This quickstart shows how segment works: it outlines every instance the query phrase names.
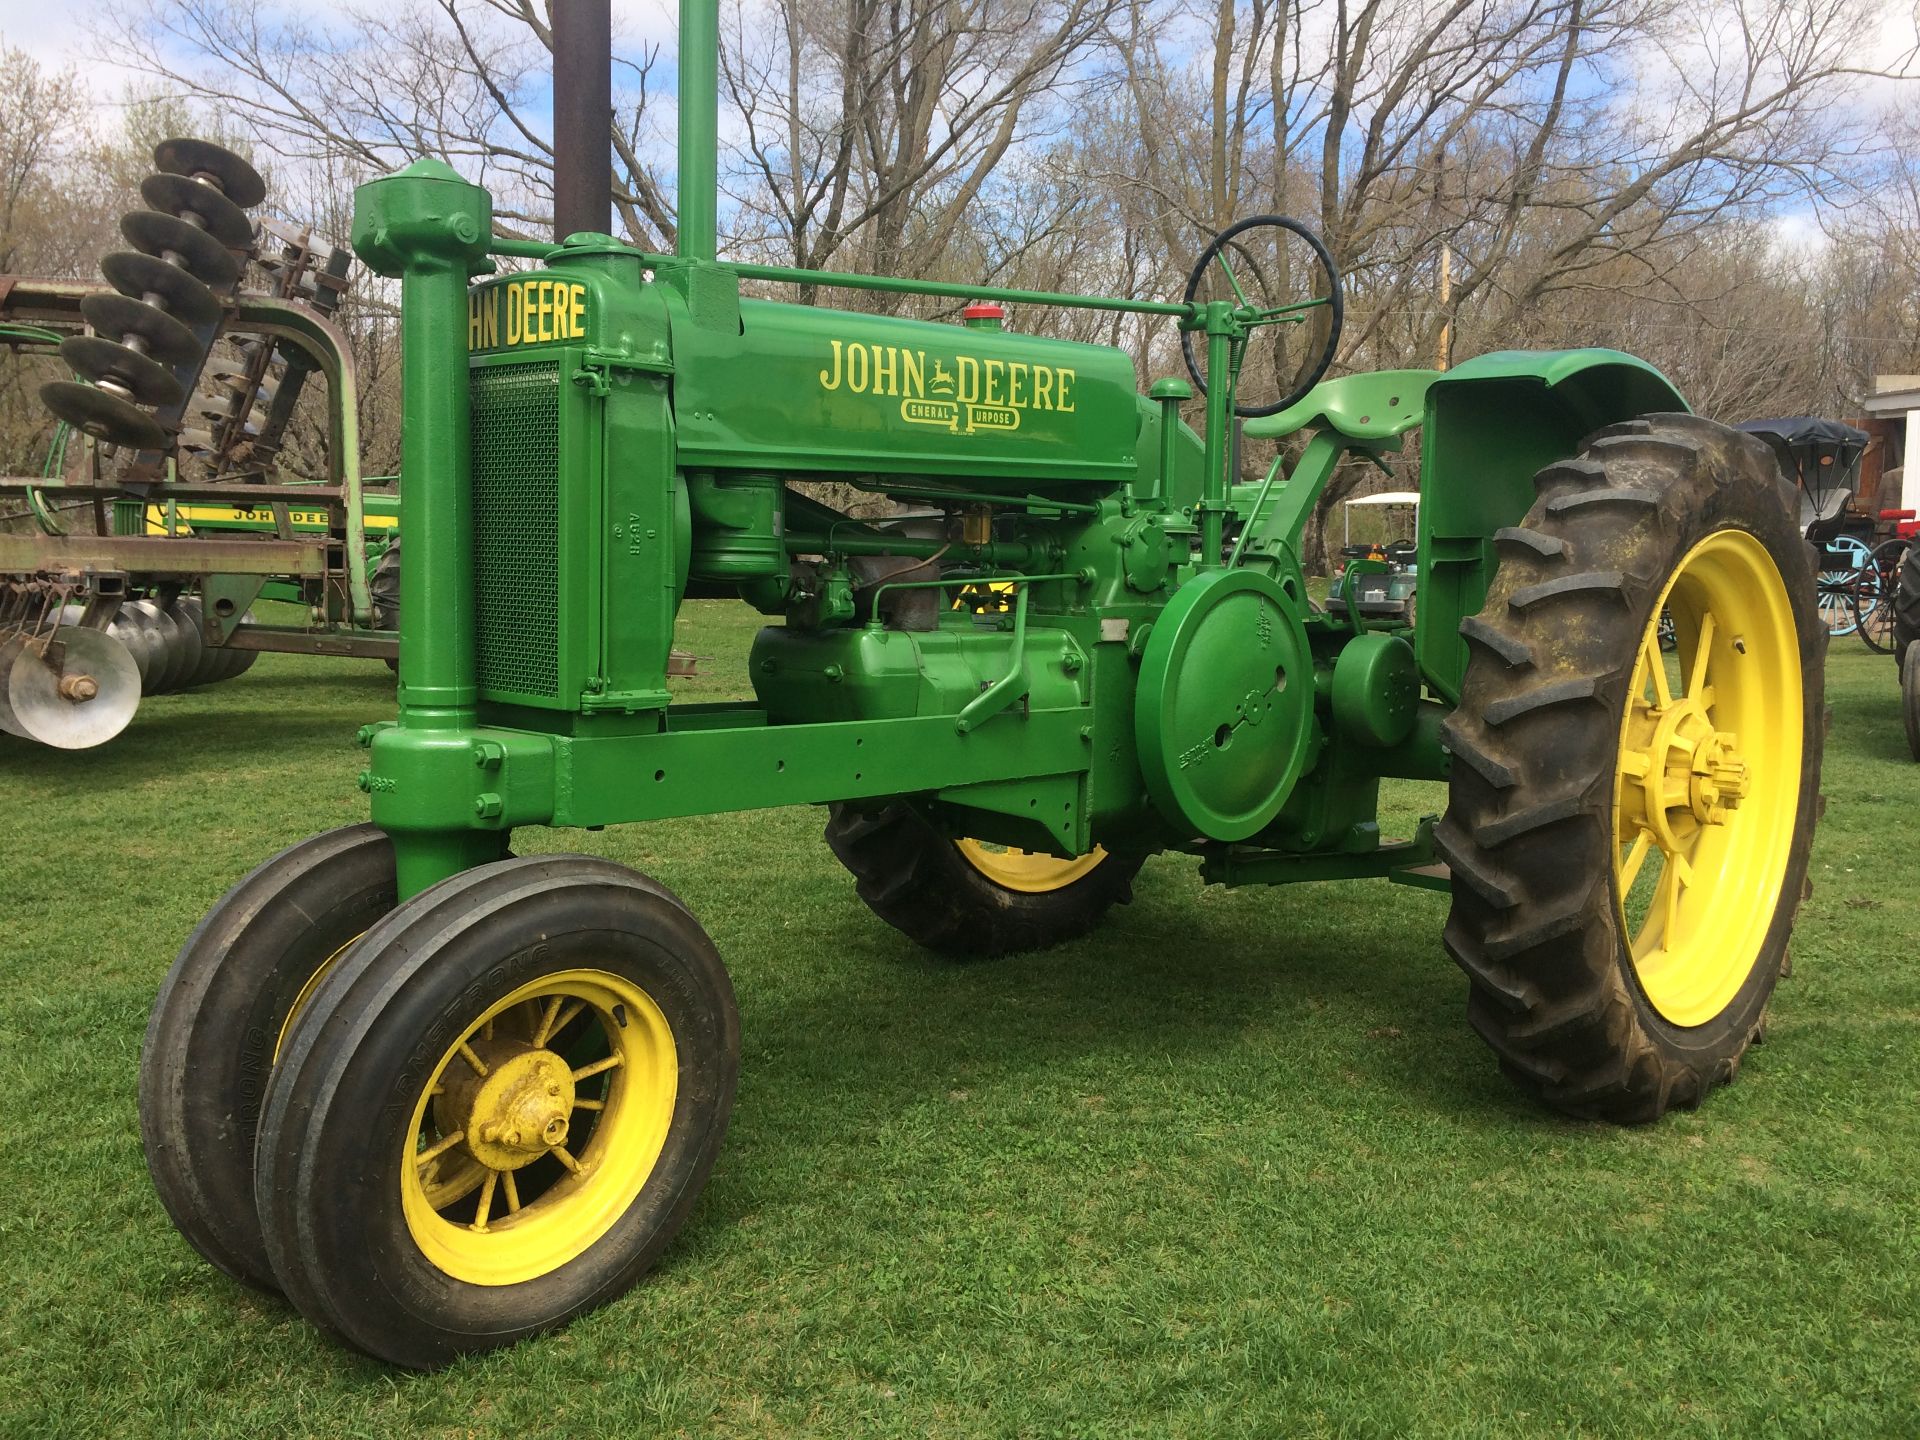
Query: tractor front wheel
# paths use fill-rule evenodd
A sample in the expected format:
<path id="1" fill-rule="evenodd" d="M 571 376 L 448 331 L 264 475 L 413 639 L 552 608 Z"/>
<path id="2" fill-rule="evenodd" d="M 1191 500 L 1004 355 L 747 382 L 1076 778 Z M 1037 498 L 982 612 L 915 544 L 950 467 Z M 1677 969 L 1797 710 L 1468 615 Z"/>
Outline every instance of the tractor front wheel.
<path id="1" fill-rule="evenodd" d="M 1637 1123 L 1700 1101 L 1712 1086 L 1730 1080 L 1762 1024 L 1806 884 L 1822 754 L 1825 632 L 1815 605 L 1812 558 L 1794 523 L 1794 495 L 1765 446 L 1747 436 L 1689 415 L 1662 415 L 1601 430 L 1578 457 L 1543 469 L 1525 523 L 1495 534 L 1499 562 L 1484 609 L 1461 625 L 1470 650 L 1460 705 L 1446 725 L 1453 758 L 1449 811 L 1435 834 L 1454 880 L 1446 946 L 1470 978 L 1469 1018 L 1512 1078 L 1552 1106 L 1582 1116 Z M 1659 643 L 1662 611 L 1671 616 L 1677 644 L 1670 655 Z"/>
<path id="2" fill-rule="evenodd" d="M 950 839 L 907 802 L 895 802 L 871 813 L 840 805 L 833 806 L 825 837 L 840 862 L 856 877 L 858 896 L 879 918 L 923 946 L 952 958 L 987 958 L 1051 946 L 1091 932 L 1115 903 L 1127 903 L 1143 857 L 1122 857 L 1100 849 L 1072 860 L 966 839 Z"/>
<path id="3" fill-rule="evenodd" d="M 274 1272 L 287 1296 L 309 1318 L 392 1364 L 425 1369 L 521 1339 L 618 1297 L 638 1280 L 679 1230 L 705 1186 L 732 1111 L 740 1057 L 740 1030 L 732 986 L 710 939 L 678 899 L 651 879 L 594 857 L 559 855 L 502 860 L 463 872 L 414 896 L 380 922 L 326 975 L 293 1025 L 265 1099 L 257 1155 L 260 1218 Z"/>
<path id="4" fill-rule="evenodd" d="M 253 1155 L 263 1096 L 293 1016 L 306 1004 L 318 981 L 356 939 L 396 904 L 395 862 L 389 837 L 369 824 L 322 833 L 279 853 L 242 879 L 215 905 L 182 947 L 155 1001 L 144 1042 L 139 1077 L 139 1113 L 145 1157 L 162 1202 L 181 1234 L 207 1259 L 232 1277 L 262 1289 L 276 1289 L 255 1209 Z"/>

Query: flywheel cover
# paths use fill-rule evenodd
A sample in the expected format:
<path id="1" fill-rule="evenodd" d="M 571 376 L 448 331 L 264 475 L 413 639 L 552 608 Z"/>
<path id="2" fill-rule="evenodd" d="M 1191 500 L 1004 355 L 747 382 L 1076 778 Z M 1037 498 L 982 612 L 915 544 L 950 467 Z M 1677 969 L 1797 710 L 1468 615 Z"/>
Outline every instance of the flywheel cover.
<path id="1" fill-rule="evenodd" d="M 1246 569 L 1208 572 L 1181 587 L 1153 627 L 1143 655 L 1136 701 L 1136 740 L 1149 796 L 1166 819 L 1195 836 L 1234 842 L 1254 835 L 1277 817 L 1305 763 L 1312 736 L 1313 674 L 1311 657 L 1297 604 L 1267 575 Z"/>

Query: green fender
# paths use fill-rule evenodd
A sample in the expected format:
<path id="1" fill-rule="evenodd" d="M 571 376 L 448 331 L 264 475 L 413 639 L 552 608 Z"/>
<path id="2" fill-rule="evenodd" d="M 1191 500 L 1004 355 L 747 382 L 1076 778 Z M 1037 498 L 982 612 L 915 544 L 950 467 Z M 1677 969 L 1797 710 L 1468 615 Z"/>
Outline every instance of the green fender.
<path id="1" fill-rule="evenodd" d="M 1423 430 L 1416 650 L 1427 683 L 1450 700 L 1457 699 L 1467 653 L 1458 625 L 1482 607 L 1494 568 L 1493 534 L 1500 528 L 1519 524 L 1534 500 L 1533 476 L 1544 466 L 1578 452 L 1585 437 L 1604 426 L 1647 414 L 1690 410 L 1677 389 L 1655 368 L 1630 354 L 1591 347 L 1577 350 L 1491 352 L 1464 362 L 1433 381 L 1427 389 Z"/>

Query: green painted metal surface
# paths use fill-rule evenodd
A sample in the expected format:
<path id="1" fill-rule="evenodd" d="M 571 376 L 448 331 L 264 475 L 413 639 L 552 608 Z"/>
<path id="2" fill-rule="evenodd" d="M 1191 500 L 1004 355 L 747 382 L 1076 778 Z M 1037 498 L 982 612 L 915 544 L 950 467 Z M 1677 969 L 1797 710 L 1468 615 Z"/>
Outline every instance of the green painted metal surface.
<path id="1" fill-rule="evenodd" d="M 1142 657 L 1135 736 L 1149 793 L 1168 821 L 1194 835 L 1215 840 L 1243 840 L 1259 832 L 1278 814 L 1302 768 L 1311 733 L 1313 670 L 1297 599 L 1259 571 L 1213 570 L 1181 587 L 1156 625 Z"/>
<path id="2" fill-rule="evenodd" d="M 1651 365 L 1621 352 L 1596 348 L 1545 352 L 1495 352 L 1462 363 L 1428 387 L 1423 433 L 1417 594 L 1416 649 L 1425 679 L 1443 698 L 1456 699 L 1467 656 L 1458 623 L 1482 607 L 1493 567 L 1493 533 L 1519 523 L 1534 500 L 1533 476 L 1548 463 L 1576 453 L 1584 437 L 1607 424 L 1649 413 L 1687 410 L 1680 393 Z"/>
<path id="3" fill-rule="evenodd" d="M 353 236 L 369 265 L 401 280 L 406 353 L 405 624 L 399 722 L 370 728 L 362 787 L 398 846 L 403 893 L 503 851 L 516 825 L 600 825 L 783 804 L 907 797 L 950 831 L 1057 854 L 1181 847 L 1208 855 L 1208 877 L 1231 884 L 1378 874 L 1431 884 L 1426 829 L 1406 843 L 1383 842 L 1375 814 L 1382 777 L 1444 778 L 1441 726 L 1458 672 L 1457 624 L 1486 591 L 1493 530 L 1525 512 L 1532 472 L 1608 419 L 1682 404 L 1650 367 L 1609 351 L 1487 356 L 1446 373 L 1399 371 L 1332 380 L 1249 435 L 1307 434 L 1298 456 L 1252 486 L 1229 483 L 1232 377 L 1256 317 L 1225 302 L 1197 306 L 1000 292 L 998 298 L 1170 315 L 1204 342 L 1211 385 L 1196 416 L 1187 382 L 1163 379 L 1142 395 L 1121 351 L 1019 333 L 742 298 L 742 276 L 817 284 L 837 277 L 715 262 L 712 197 L 682 192 L 679 255 L 655 257 L 592 234 L 556 246 L 487 240 L 489 200 L 444 167 L 425 162 L 361 189 Z M 1379 463 L 1424 421 L 1419 632 L 1372 633 L 1349 605 L 1313 614 L 1299 560 L 1301 535 L 1337 465 L 1356 458 Z M 749 655 L 754 702 L 676 705 L 667 678 L 675 615 L 686 596 L 735 597 L 769 617 Z M 683 75 L 682 178 L 699 188 L 712 171 L 711 89 Z M 902 520 L 853 519 L 792 486 L 832 477 L 909 508 Z M 860 289 L 981 295 L 967 287 L 856 276 Z M 486 251 L 540 261 L 524 273 L 487 275 Z"/>

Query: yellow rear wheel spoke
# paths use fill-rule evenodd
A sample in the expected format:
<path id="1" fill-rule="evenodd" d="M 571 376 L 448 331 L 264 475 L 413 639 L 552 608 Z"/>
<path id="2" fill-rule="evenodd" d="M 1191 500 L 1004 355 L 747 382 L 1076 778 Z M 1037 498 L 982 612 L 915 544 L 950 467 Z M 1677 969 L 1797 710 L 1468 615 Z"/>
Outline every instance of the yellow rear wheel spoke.
<path id="1" fill-rule="evenodd" d="M 1648 855 L 1653 847 L 1653 838 L 1650 832 L 1641 830 L 1630 847 L 1619 868 L 1619 887 L 1622 897 L 1631 890 Z"/>
<path id="2" fill-rule="evenodd" d="M 1649 674 L 1652 682 L 1655 702 L 1658 708 L 1665 709 L 1672 705 L 1673 699 L 1667 676 L 1664 657 L 1660 649 L 1656 630 L 1644 637 L 1641 659 Z"/>
<path id="3" fill-rule="evenodd" d="M 1708 666 L 1717 622 L 1712 612 L 1708 610 L 1702 618 L 1696 640 L 1691 669 L 1686 682 L 1685 693 L 1690 696 L 1701 699 L 1704 708 Z"/>
<path id="4" fill-rule="evenodd" d="M 510 1170 L 502 1172 L 503 1187 L 509 1215 L 517 1213 L 521 1207 L 521 1202 L 519 1198 L 515 1173 Z"/>

